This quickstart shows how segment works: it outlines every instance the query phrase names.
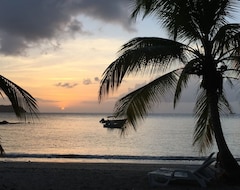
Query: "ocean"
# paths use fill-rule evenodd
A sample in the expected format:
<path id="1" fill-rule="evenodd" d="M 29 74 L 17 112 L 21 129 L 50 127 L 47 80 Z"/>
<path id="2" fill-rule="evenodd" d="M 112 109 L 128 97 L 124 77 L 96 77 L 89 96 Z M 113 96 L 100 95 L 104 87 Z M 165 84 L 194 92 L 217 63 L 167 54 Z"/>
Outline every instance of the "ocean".
<path id="1" fill-rule="evenodd" d="M 152 114 L 139 124 L 136 130 L 129 128 L 123 136 L 118 129 L 109 130 L 103 127 L 99 120 L 102 118 L 106 118 L 107 114 L 43 113 L 39 114 L 39 119 L 31 120 L 27 122 L 23 122 L 18 120 L 13 113 L 0 113 L 0 121 L 6 120 L 14 124 L 0 125 L 0 131 L 1 143 L 6 153 L 5 157 L 0 158 L 0 161 L 33 161 L 76 162 L 152 162 L 175 161 L 197 161 L 203 159 L 212 152 L 217 152 L 216 144 L 203 155 L 199 154 L 198 147 L 192 147 L 195 118 L 190 114 Z M 240 115 L 236 114 L 228 117 L 222 117 L 222 123 L 225 137 L 231 151 L 236 158 L 240 158 L 240 132 L 239 127 L 240 119 Z"/>

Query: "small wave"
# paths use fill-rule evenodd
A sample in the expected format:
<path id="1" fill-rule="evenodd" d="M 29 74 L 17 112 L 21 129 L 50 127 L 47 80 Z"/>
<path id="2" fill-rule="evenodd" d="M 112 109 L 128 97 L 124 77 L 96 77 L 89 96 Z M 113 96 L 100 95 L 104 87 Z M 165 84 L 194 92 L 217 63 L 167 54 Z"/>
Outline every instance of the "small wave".
<path id="1" fill-rule="evenodd" d="M 32 158 L 51 159 L 96 159 L 123 160 L 133 160 L 160 161 L 168 160 L 171 161 L 177 160 L 180 161 L 200 161 L 206 159 L 206 157 L 202 156 L 203 157 L 187 156 L 144 156 L 124 155 L 89 155 L 69 154 L 26 154 L 12 153 L 8 153 L 10 154 L 5 154 L 3 158 Z"/>

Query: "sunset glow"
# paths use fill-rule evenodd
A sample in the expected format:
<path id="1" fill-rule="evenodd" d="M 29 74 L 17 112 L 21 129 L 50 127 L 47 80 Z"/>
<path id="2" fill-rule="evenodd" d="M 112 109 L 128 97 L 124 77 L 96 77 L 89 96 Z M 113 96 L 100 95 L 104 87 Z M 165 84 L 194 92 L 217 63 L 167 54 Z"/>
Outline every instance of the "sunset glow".
<path id="1" fill-rule="evenodd" d="M 61 46 L 55 50 L 51 49 L 46 49 L 46 53 L 42 54 L 38 48 L 28 51 L 28 55 L 16 56 L 12 55 L 4 56 L 0 55 L 2 64 L 1 73 L 2 74 L 25 89 L 33 95 L 38 101 L 40 111 L 45 112 L 56 112 L 60 111 L 73 112 L 86 112 L 84 111 L 93 112 L 97 111 L 104 112 L 111 112 L 116 99 L 108 100 L 99 105 L 98 98 L 98 92 L 102 75 L 102 74 L 107 67 L 117 56 L 117 52 L 123 44 L 133 37 L 139 35 L 135 32 L 130 32 L 121 28 L 121 25 L 109 25 L 108 27 L 118 28 L 119 33 L 108 35 L 108 30 L 102 30 L 99 34 L 92 31 L 92 35 L 85 34 L 83 35 L 78 34 L 73 38 L 68 38 L 62 41 Z M 122 90 L 110 95 L 110 97 L 116 97 L 127 92 L 128 90 L 128 86 L 124 86 L 125 92 Z M 94 26 L 89 23 L 85 23 L 85 27 L 91 27 L 98 28 L 102 23 L 97 21 Z M 4 105 L 6 100 L 0 100 Z M 128 85 L 133 85 L 128 81 Z M 47 48 L 46 47 L 43 43 L 43 48 Z M 138 78 L 136 81 L 141 82 Z"/>
<path id="2" fill-rule="evenodd" d="M 155 18 L 151 17 L 143 19 L 145 20 L 140 19 L 135 22 L 129 20 L 130 10 L 126 9 L 129 5 L 129 0 L 122 0 L 117 3 L 114 1 L 106 1 L 107 6 L 99 1 L 94 4 L 87 1 L 82 6 L 82 1 L 72 0 L 74 1 L 67 1 L 62 5 L 52 3 L 50 4 L 43 0 L 41 4 L 33 3 L 29 13 L 24 4 L 19 4 L 17 15 L 14 11 L 4 12 L 4 6 L 11 7 L 10 1 L 5 1 L 2 6 L 2 10 L 6 16 L 2 18 L 2 23 L 6 22 L 7 24 L 0 26 L 1 49 L 0 53 L 1 63 L 1 74 L 10 80 L 14 82 L 29 92 L 32 96 L 36 98 L 41 112 L 94 112 L 98 111 L 103 112 L 111 112 L 115 103 L 118 98 L 149 80 L 148 76 L 135 76 L 129 79 L 124 79 L 122 86 L 113 94 L 109 93 L 109 98 L 104 100 L 100 105 L 98 101 L 98 92 L 102 75 L 107 66 L 115 60 L 118 56 L 118 51 L 123 44 L 136 37 L 150 36 L 168 38 L 165 32 L 161 30 L 160 25 Z M 7 17 L 19 21 L 18 27 L 14 23 L 8 23 Z M 0 104 L 8 104 L 7 100 L 0 99 Z M 74 8 L 71 2 L 77 2 L 79 6 Z M 87 12 L 85 10 L 86 6 L 88 10 L 96 10 L 96 13 L 91 11 Z M 42 16 L 47 13 L 48 19 Z M 61 18 L 57 17 L 60 13 L 63 14 Z M 41 9 L 37 6 L 45 6 Z M 41 14 L 42 10 L 47 11 Z M 115 10 L 117 11 L 109 11 L 109 9 Z"/>

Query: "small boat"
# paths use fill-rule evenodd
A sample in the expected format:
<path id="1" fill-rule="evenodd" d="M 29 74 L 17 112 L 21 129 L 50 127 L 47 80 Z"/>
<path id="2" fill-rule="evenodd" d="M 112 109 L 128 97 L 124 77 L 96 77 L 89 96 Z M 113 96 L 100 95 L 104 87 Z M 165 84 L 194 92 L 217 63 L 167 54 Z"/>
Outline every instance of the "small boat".
<path id="1" fill-rule="evenodd" d="M 123 128 L 124 125 L 126 121 L 126 119 L 117 119 L 113 116 L 108 116 L 108 118 L 114 118 L 112 119 L 106 119 L 106 120 L 103 118 L 98 122 L 102 123 L 104 128 L 119 128 L 119 129 Z"/>

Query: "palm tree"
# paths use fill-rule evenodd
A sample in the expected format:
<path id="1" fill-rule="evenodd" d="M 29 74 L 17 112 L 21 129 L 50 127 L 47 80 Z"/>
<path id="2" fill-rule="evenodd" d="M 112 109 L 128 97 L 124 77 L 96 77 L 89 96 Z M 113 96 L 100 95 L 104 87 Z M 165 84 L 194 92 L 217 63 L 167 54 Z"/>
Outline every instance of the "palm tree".
<path id="1" fill-rule="evenodd" d="M 239 166 L 230 151 L 225 140 L 222 129 L 220 119 L 221 113 L 231 113 L 232 111 L 224 90 L 224 86 L 226 82 L 233 86 L 234 80 L 238 80 L 240 75 L 240 24 L 228 23 L 228 18 L 232 16 L 237 9 L 237 0 L 135 0 L 134 9 L 132 13 L 132 18 L 136 18 L 142 12 L 143 18 L 148 15 L 153 15 L 161 21 L 163 27 L 166 28 L 169 34 L 169 39 L 153 37 L 141 37 L 135 38 L 123 45 L 119 52 L 119 57 L 109 65 L 103 74 L 99 91 L 99 102 L 108 95 L 110 90 L 116 90 L 120 85 L 124 78 L 132 74 L 149 74 L 152 76 L 158 76 L 153 81 L 123 97 L 116 102 L 114 112 L 117 117 L 123 116 L 127 118 L 127 126 L 132 126 L 135 128 L 138 120 L 144 119 L 154 104 L 162 101 L 163 96 L 173 92 L 173 103 L 175 108 L 180 99 L 182 91 L 196 77 L 200 78 L 199 89 L 194 111 L 196 118 L 196 124 L 194 134 L 194 145 L 198 145 L 200 152 L 203 152 L 213 144 L 214 137 L 219 150 L 219 160 L 226 173 L 235 176 L 239 176 Z"/>
<path id="2" fill-rule="evenodd" d="M 0 76 L 0 93 L 3 98 L 3 93 L 2 95 L 1 91 L 7 96 L 11 103 L 14 111 L 17 117 L 21 119 L 27 119 L 28 114 L 30 114 L 30 117 L 34 117 L 35 115 L 37 118 L 38 109 L 37 102 L 34 97 L 32 97 L 29 93 L 13 82 L 9 80 L 1 75 Z M 5 152 L 0 143 L 0 155 L 1 155 Z"/>

